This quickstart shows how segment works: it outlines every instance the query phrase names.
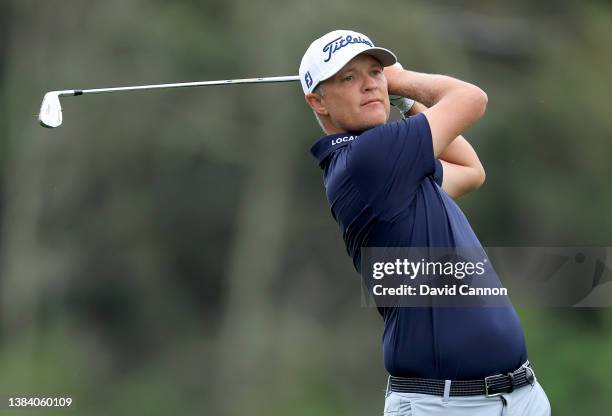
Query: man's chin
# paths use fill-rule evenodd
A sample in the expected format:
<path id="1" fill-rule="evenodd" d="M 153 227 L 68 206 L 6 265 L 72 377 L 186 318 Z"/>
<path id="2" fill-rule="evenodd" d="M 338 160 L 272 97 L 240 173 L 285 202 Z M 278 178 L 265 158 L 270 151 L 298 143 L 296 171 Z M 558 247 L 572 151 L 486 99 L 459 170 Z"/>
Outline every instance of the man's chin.
<path id="1" fill-rule="evenodd" d="M 362 125 L 362 128 L 359 130 L 367 130 L 384 124 L 388 121 L 388 117 L 373 117 Z"/>
<path id="2" fill-rule="evenodd" d="M 388 120 L 388 116 L 384 115 L 379 115 L 375 116 L 371 115 L 368 117 L 361 117 L 360 123 L 346 123 L 338 124 L 339 128 L 338 132 L 339 131 L 344 132 L 361 132 L 385 124 Z"/>

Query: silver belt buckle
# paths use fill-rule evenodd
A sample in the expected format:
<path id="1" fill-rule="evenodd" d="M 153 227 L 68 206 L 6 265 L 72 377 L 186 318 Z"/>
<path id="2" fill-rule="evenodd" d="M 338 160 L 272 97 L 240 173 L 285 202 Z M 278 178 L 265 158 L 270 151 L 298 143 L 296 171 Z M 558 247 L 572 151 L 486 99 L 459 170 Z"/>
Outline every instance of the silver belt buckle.
<path id="1" fill-rule="evenodd" d="M 501 374 L 498 375 L 488 376 L 484 378 L 485 388 L 485 396 L 488 398 L 493 397 L 500 396 L 504 393 L 503 392 L 495 393 L 489 393 L 489 389 L 488 380 L 494 377 L 497 377 L 501 375 Z"/>

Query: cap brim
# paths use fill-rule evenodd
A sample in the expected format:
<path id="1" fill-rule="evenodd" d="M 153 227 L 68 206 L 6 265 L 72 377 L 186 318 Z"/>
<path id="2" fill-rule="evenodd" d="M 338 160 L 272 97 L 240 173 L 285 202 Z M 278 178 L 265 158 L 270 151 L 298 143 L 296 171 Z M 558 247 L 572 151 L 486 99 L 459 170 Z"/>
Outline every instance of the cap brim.
<path id="1" fill-rule="evenodd" d="M 379 60 L 383 66 L 391 66 L 397 62 L 397 57 L 390 51 L 384 48 L 374 47 L 369 49 L 362 52 L 361 53 L 369 54 Z"/>
<path id="2" fill-rule="evenodd" d="M 337 70 L 333 72 L 322 77 L 321 78 L 317 85 L 324 81 L 329 79 L 337 73 L 349 62 L 357 56 L 363 54 L 367 54 L 372 56 L 376 59 L 385 67 L 393 65 L 397 62 L 397 57 L 392 52 L 387 49 L 379 47 L 374 47 L 359 51 L 354 55 L 341 67 Z"/>

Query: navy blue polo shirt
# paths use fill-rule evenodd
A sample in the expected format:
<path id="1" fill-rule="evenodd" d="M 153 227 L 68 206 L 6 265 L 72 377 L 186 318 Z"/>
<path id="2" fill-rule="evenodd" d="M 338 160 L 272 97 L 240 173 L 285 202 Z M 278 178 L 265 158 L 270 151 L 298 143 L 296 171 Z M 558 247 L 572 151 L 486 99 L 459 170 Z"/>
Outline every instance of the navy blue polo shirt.
<path id="1" fill-rule="evenodd" d="M 360 272 L 360 247 L 482 247 L 461 209 L 441 188 L 443 173 L 442 164 L 434 157 L 430 126 L 426 117 L 420 114 L 408 118 L 378 126 L 362 132 L 336 134 L 323 137 L 312 146 L 311 150 L 324 172 L 324 184 L 332 215 L 339 225 L 349 254 L 353 259 L 356 270 Z M 384 321 L 383 346 L 384 364 L 389 374 L 396 376 L 459 380 L 477 379 L 490 375 L 513 371 L 526 361 L 527 355 L 523 333 L 518 317 L 509 301 L 507 307 L 437 307 L 378 307 Z"/>

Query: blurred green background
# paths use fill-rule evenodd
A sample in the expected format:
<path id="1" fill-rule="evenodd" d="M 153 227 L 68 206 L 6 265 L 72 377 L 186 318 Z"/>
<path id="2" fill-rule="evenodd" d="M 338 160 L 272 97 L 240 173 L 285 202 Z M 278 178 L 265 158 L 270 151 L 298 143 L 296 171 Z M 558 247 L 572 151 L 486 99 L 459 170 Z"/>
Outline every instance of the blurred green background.
<path id="1" fill-rule="evenodd" d="M 63 98 L 64 126 L 53 131 L 40 128 L 36 119 L 43 93 L 49 90 L 297 74 L 300 57 L 313 39 L 334 28 L 354 28 L 396 53 L 405 67 L 418 71 L 451 75 L 477 84 L 489 94 L 486 118 L 467 133 L 488 172 L 485 187 L 459 201 L 484 245 L 493 246 L 612 246 L 610 159 L 612 155 L 612 5 L 610 1 L 347 1 L 283 1 L 109 0 L 104 2 L 0 0 L 0 218 L 0 395 L 65 395 L 74 398 L 73 415 L 191 414 L 220 415 L 381 415 L 386 377 L 380 349 L 382 322 L 375 309 L 361 308 L 359 282 L 325 200 L 319 169 L 308 148 L 321 134 L 297 84 L 236 86 Z M 517 308 L 527 336 L 529 355 L 557 415 L 606 414 L 612 409 L 612 314 L 610 309 Z"/>

